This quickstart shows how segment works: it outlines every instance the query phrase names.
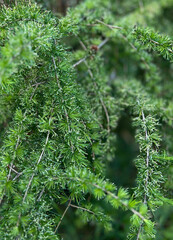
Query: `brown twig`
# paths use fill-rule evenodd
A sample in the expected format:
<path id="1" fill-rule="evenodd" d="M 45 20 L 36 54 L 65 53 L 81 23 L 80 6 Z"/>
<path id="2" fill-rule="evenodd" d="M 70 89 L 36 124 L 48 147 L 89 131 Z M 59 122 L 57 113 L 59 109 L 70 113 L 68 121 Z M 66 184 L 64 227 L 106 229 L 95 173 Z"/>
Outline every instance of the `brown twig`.
<path id="1" fill-rule="evenodd" d="M 22 172 L 20 173 L 19 173 L 11 180 L 14 181 L 24 173 Z"/>
<path id="2" fill-rule="evenodd" d="M 10 167 L 9 173 L 7 179 L 8 182 L 11 176 L 12 167 L 14 162 L 14 158 L 13 156 L 13 161 L 11 162 Z M 15 148 L 15 152 L 16 151 L 19 145 L 20 139 L 19 135 L 17 141 Z"/>
<path id="3" fill-rule="evenodd" d="M 101 49 L 109 40 L 109 38 L 104 39 L 98 46 L 98 49 Z"/>
<path id="4" fill-rule="evenodd" d="M 84 211 L 86 211 L 92 214 L 96 214 L 94 212 L 88 209 L 78 206 L 71 204 L 70 205 L 71 207 L 83 210 Z"/>
<path id="5" fill-rule="evenodd" d="M 111 29 L 124 29 L 122 27 L 110 25 L 105 23 L 102 21 L 97 19 L 96 22 L 100 23 L 105 26 Z"/>
<path id="6" fill-rule="evenodd" d="M 62 216 L 61 217 L 59 222 L 57 226 L 56 225 L 55 233 L 56 233 L 65 215 L 71 204 L 71 200 L 70 198 L 68 205 L 65 210 Z"/>
<path id="7" fill-rule="evenodd" d="M 87 57 L 85 57 L 79 60 L 79 61 L 74 64 L 73 63 L 73 68 L 74 68 L 86 60 Z"/>
<path id="8" fill-rule="evenodd" d="M 40 200 L 45 190 L 45 187 L 44 187 L 41 192 L 37 200 L 37 201 L 41 201 Z"/>

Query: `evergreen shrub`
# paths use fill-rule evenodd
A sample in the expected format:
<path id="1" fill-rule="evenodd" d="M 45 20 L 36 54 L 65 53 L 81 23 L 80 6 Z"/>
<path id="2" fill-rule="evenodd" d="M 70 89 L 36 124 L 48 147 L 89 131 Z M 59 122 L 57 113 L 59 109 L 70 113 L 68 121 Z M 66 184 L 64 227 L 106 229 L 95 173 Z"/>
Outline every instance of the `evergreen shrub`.
<path id="1" fill-rule="evenodd" d="M 67 239 L 129 239 L 143 240 L 158 239 L 172 239 L 173 233 L 171 223 L 173 181 L 172 176 L 173 134 L 173 85 L 172 81 L 173 63 L 172 16 L 173 0 L 133 0 L 129 1 L 99 0 L 87 0 L 82 2 L 73 9 L 69 9 L 64 17 L 56 16 L 33 1 L 18 1 L 2 3 L 0 13 L 0 149 L 0 240 L 23 239 L 42 240 Z M 118 127 L 125 115 L 133 130 L 135 139 L 124 130 L 125 140 L 134 142 L 136 154 L 134 162 L 135 166 L 133 175 L 136 179 L 134 184 L 123 186 L 109 179 L 110 164 L 115 162 L 118 144 Z M 85 232 L 85 223 L 90 223 L 91 228 L 95 229 L 94 235 Z M 126 154 L 127 170 L 123 177 L 128 178 L 130 170 L 128 163 L 131 157 Z M 120 222 L 125 230 L 116 229 L 115 221 Z M 129 152 L 124 146 L 122 153 Z M 82 234 L 76 229 L 83 229 Z"/>

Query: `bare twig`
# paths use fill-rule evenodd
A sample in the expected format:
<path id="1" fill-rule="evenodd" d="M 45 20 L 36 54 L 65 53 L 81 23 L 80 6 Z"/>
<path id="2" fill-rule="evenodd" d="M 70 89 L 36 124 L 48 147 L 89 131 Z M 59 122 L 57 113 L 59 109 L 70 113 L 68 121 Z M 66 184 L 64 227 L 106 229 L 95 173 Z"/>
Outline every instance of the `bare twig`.
<path id="1" fill-rule="evenodd" d="M 102 41 L 104 42 L 102 42 L 98 45 L 98 49 L 101 49 L 109 40 L 109 38 L 107 38 Z"/>
<path id="2" fill-rule="evenodd" d="M 20 173 L 19 173 L 11 180 L 14 181 L 24 173 L 22 172 Z"/>
<path id="3" fill-rule="evenodd" d="M 56 233 L 65 215 L 71 204 L 71 200 L 70 198 L 68 205 L 65 210 L 62 216 L 61 217 L 59 222 L 55 230 L 55 234 Z"/>
<path id="4" fill-rule="evenodd" d="M 41 192 L 37 200 L 37 201 L 41 201 L 40 200 L 45 190 L 45 187 L 44 187 Z"/>
<path id="5" fill-rule="evenodd" d="M 102 21 L 97 19 L 96 22 L 100 23 L 105 26 L 111 29 L 124 29 L 122 27 L 110 25 L 105 23 Z"/>
<path id="6" fill-rule="evenodd" d="M 32 85 L 32 88 L 34 86 L 38 86 L 45 83 L 47 81 L 42 81 L 44 82 L 39 82 Z"/>
<path id="7" fill-rule="evenodd" d="M 83 210 L 84 211 L 86 211 L 92 214 L 96 214 L 94 212 L 88 209 L 78 206 L 71 204 L 70 205 L 71 207 Z"/>
<path id="8" fill-rule="evenodd" d="M 10 167 L 9 173 L 7 179 L 8 182 L 9 180 L 11 175 L 12 167 L 14 162 L 14 158 L 13 156 L 13 161 L 11 162 Z M 15 148 L 15 152 L 16 151 L 19 145 L 20 139 L 19 135 L 17 141 Z"/>
<path id="9" fill-rule="evenodd" d="M 86 26 L 91 27 L 97 27 L 99 25 L 97 24 L 86 24 Z"/>
<path id="10" fill-rule="evenodd" d="M 38 84 L 36 84 L 36 86 L 30 98 L 30 102 L 32 100 L 36 90 L 38 86 Z"/>
<path id="11" fill-rule="evenodd" d="M 57 72 L 57 69 L 54 57 L 52 57 L 53 62 L 54 66 L 56 79 L 58 84 L 59 89 L 62 89 L 60 84 L 59 79 Z"/>
<path id="12" fill-rule="evenodd" d="M 140 225 L 137 236 L 137 240 L 139 240 L 140 235 L 142 227 L 142 224 L 140 224 Z"/>
<path id="13" fill-rule="evenodd" d="M 168 50 L 168 51 L 172 53 L 173 53 L 173 49 L 172 51 L 169 47 Z"/>
<path id="14" fill-rule="evenodd" d="M 19 174 L 19 172 L 17 172 L 12 166 L 11 169 L 14 173 Z"/>
<path id="15" fill-rule="evenodd" d="M 87 50 L 87 48 L 83 42 L 83 40 L 82 42 L 79 38 L 79 42 L 82 47 L 86 52 Z"/>
<path id="16" fill-rule="evenodd" d="M 85 58 L 80 59 L 78 62 L 73 65 L 74 68 L 86 60 L 87 57 L 83 57 Z"/>

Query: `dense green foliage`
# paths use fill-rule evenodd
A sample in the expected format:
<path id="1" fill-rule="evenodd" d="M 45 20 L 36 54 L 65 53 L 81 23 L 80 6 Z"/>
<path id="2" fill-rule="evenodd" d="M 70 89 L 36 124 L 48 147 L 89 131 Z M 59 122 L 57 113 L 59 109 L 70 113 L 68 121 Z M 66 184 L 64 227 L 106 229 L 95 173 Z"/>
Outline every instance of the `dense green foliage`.
<path id="1" fill-rule="evenodd" d="M 1 4 L 0 17 L 0 132 L 1 139 L 0 174 L 0 233 L 1 239 L 72 239 L 127 239 L 172 239 L 173 231 L 170 225 L 173 201 L 170 196 L 173 189 L 172 169 L 173 153 L 172 141 L 173 111 L 173 85 L 171 80 L 173 67 L 173 45 L 171 24 L 173 5 L 173 0 L 141 1 L 86 0 L 67 12 L 66 17 L 57 17 L 34 2 L 17 1 L 13 4 Z M 126 158 L 124 176 L 126 183 L 121 186 L 121 181 L 108 180 L 112 164 L 117 164 L 117 156 L 120 143 L 119 127 L 125 119 L 131 127 L 124 127 L 124 142 L 130 142 L 120 148 L 119 152 L 124 153 Z M 95 233 L 85 237 L 85 223 L 90 223 Z M 130 168 L 134 169 L 136 180 L 130 179 Z M 133 156 L 129 156 L 127 146 L 134 147 Z M 120 155 L 119 170 L 114 175 L 121 171 L 121 163 L 124 159 Z M 135 168 L 127 162 L 134 158 Z M 64 226 L 65 235 L 61 231 L 61 226 Z M 123 230 L 116 226 L 123 224 Z M 77 229 L 82 229 L 82 237 Z"/>

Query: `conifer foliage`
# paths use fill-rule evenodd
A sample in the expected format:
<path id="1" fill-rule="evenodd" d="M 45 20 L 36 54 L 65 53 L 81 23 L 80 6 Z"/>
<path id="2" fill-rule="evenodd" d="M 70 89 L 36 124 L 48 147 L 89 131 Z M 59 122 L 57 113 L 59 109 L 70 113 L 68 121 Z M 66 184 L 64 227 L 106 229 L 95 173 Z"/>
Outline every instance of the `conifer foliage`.
<path id="1" fill-rule="evenodd" d="M 130 213 L 130 223 L 129 232 L 126 237 L 130 239 L 142 240 L 159 239 L 170 239 L 167 233 L 167 238 L 159 238 L 166 233 L 159 231 L 159 208 L 166 206 L 172 210 L 171 191 L 173 187 L 171 176 L 173 155 L 172 140 L 173 106 L 172 102 L 173 86 L 171 81 L 173 53 L 173 42 L 170 33 L 170 18 L 166 19 L 167 29 L 157 25 L 157 19 L 167 10 L 173 7 L 173 0 L 134 1 L 86 0 L 73 9 L 69 10 L 65 17 L 57 17 L 33 1 L 18 1 L 8 4 L 1 4 L 0 15 L 0 146 L 0 238 L 9 240 L 14 239 L 65 239 L 61 233 L 61 227 L 66 218 L 67 212 L 74 210 L 77 218 L 82 219 L 83 223 L 91 222 L 99 225 L 107 231 L 114 231 L 112 226 L 114 219 L 104 206 L 110 206 L 113 212 L 121 210 Z M 138 155 L 134 162 L 137 170 L 137 176 L 135 188 L 129 189 L 118 187 L 108 179 L 105 169 L 110 161 L 114 161 L 116 144 L 116 127 L 122 116 L 126 112 L 130 114 L 135 132 L 135 137 L 138 148 Z"/>

